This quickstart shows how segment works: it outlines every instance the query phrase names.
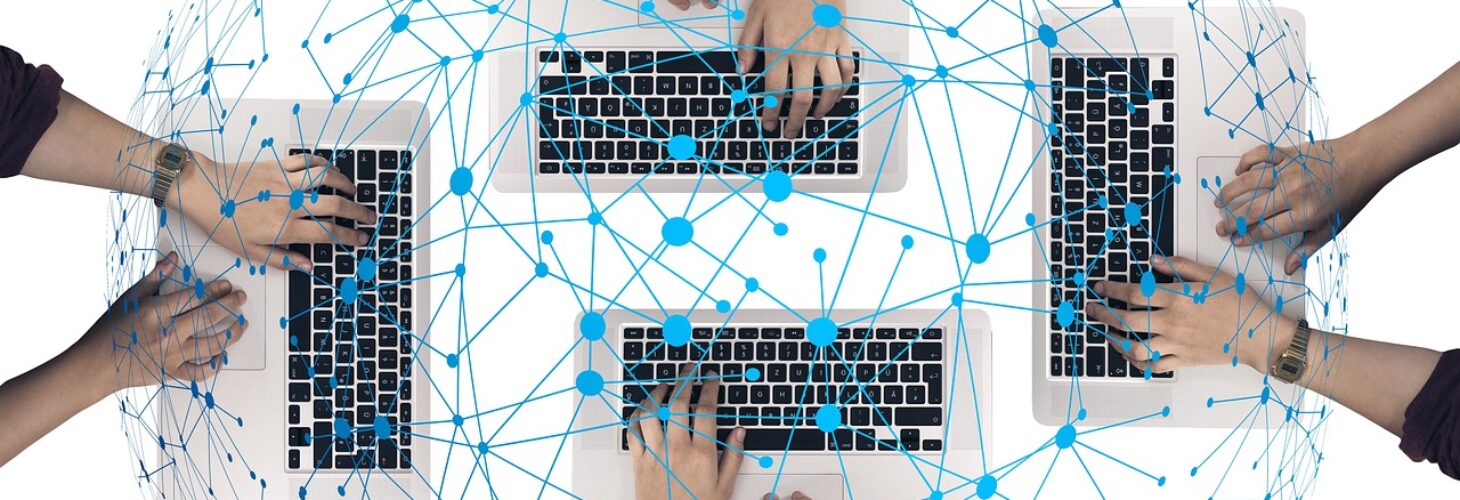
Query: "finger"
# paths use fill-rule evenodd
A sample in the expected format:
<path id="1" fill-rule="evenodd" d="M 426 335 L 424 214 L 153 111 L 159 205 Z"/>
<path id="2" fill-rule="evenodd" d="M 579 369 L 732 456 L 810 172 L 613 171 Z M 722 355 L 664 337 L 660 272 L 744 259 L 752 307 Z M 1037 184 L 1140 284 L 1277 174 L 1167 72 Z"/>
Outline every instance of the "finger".
<path id="1" fill-rule="evenodd" d="M 731 432 L 727 442 L 727 446 L 722 455 L 719 466 L 719 488 L 722 498 L 729 498 L 733 490 L 744 456 L 743 450 L 746 429 L 737 427 Z"/>
<path id="2" fill-rule="evenodd" d="M 689 9 L 691 5 L 691 0 L 668 0 L 670 4 L 671 4 L 683 11 Z"/>
<path id="3" fill-rule="evenodd" d="M 738 42 L 737 57 L 739 61 L 739 73 L 744 76 L 753 66 L 759 53 L 759 46 L 762 40 L 762 31 L 763 25 L 762 18 L 759 14 L 760 9 L 751 8 L 751 13 L 743 24 Z"/>
<path id="4" fill-rule="evenodd" d="M 1163 310 L 1153 310 L 1129 311 L 1114 309 L 1095 303 L 1088 303 L 1085 308 L 1087 318 L 1120 330 L 1146 332 L 1161 332 L 1164 325 L 1165 314 Z"/>
<path id="5" fill-rule="evenodd" d="M 200 305 L 202 299 L 216 299 L 221 298 L 233 291 L 233 285 L 225 279 L 219 279 L 205 287 L 204 297 L 197 297 L 194 287 L 186 287 L 175 292 L 158 296 L 155 303 L 155 310 L 160 320 L 166 321 L 176 316 L 184 314 Z"/>
<path id="6" fill-rule="evenodd" d="M 780 496 L 773 494 L 775 493 L 766 493 L 762 498 L 762 500 L 780 500 Z"/>
<path id="7" fill-rule="evenodd" d="M 1259 224 L 1249 229 L 1246 236 L 1235 238 L 1233 244 L 1239 247 L 1250 246 L 1259 241 L 1267 241 L 1284 237 L 1301 231 L 1300 225 L 1292 211 L 1286 211 L 1275 215 L 1264 220 Z"/>
<path id="8" fill-rule="evenodd" d="M 188 361 L 183 363 L 174 371 L 175 375 L 185 380 L 196 381 L 202 381 L 210 379 L 216 375 L 222 366 L 222 354 L 211 357 L 207 361 L 200 363 L 195 363 Z"/>
<path id="9" fill-rule="evenodd" d="M 310 167 L 314 167 L 327 165 L 328 161 L 325 158 L 311 154 L 300 154 L 287 157 L 279 162 L 286 172 L 298 172 Z"/>
<path id="10" fill-rule="evenodd" d="M 841 56 L 836 59 L 839 67 L 841 81 L 849 87 L 843 91 L 843 96 L 853 82 L 855 68 L 857 62 L 851 49 L 850 44 L 844 36 L 839 52 Z"/>
<path id="11" fill-rule="evenodd" d="M 1171 302 L 1171 294 L 1156 293 L 1146 296 L 1138 283 L 1130 283 L 1106 281 L 1100 281 L 1093 285 L 1094 291 L 1102 297 L 1108 299 L 1118 300 L 1131 305 L 1138 305 L 1154 307 L 1168 307 Z"/>
<path id="12" fill-rule="evenodd" d="M 1239 202 L 1244 195 L 1261 191 L 1271 191 L 1277 182 L 1275 174 L 1276 170 L 1271 168 L 1261 168 L 1238 175 L 1226 181 L 1218 193 L 1215 203 L 1218 208 L 1226 207 L 1229 213 L 1223 214 L 1229 217 L 1234 217 L 1243 214 L 1236 210 L 1237 206 L 1248 204 Z M 1256 195 L 1252 198 L 1256 200 Z"/>
<path id="13" fill-rule="evenodd" d="M 1329 239 L 1330 233 L 1324 228 L 1310 230 L 1304 237 L 1302 241 L 1287 258 L 1285 265 L 1285 273 L 1290 276 L 1294 274 L 1299 268 L 1303 266 L 1307 258 L 1317 252 Z"/>
<path id="14" fill-rule="evenodd" d="M 635 420 L 639 422 L 640 434 L 646 447 L 650 449 L 661 449 L 661 443 L 663 442 L 662 423 L 658 416 L 658 410 L 672 384 L 662 383 L 652 391 L 647 399 L 640 403 L 640 407 L 634 414 Z"/>
<path id="15" fill-rule="evenodd" d="M 679 383 L 675 390 L 675 396 L 670 407 L 672 424 L 668 426 L 666 430 L 667 438 L 671 446 L 690 444 L 690 400 L 695 381 L 691 379 L 693 375 L 693 365 L 687 363 L 682 368 L 678 376 Z"/>
<path id="16" fill-rule="evenodd" d="M 247 329 L 248 323 L 235 323 L 222 330 L 218 334 L 200 337 L 195 337 L 184 342 L 181 347 L 181 353 L 191 359 L 205 359 L 217 356 L 240 340 Z"/>
<path id="17" fill-rule="evenodd" d="M 234 290 L 232 293 L 201 305 L 177 317 L 173 325 L 182 327 L 180 332 L 189 337 L 213 335 L 219 329 L 230 325 L 238 320 L 238 312 L 247 300 L 247 294 L 242 290 Z"/>
<path id="18" fill-rule="evenodd" d="M 720 388 L 719 374 L 714 371 L 706 372 L 699 400 L 694 402 L 695 408 L 694 428 L 696 432 L 697 444 L 702 448 L 712 451 L 716 448 L 717 428 L 718 392 Z"/>
<path id="19" fill-rule="evenodd" d="M 793 500 L 811 500 L 811 498 L 800 491 L 794 491 L 791 498 Z"/>
<path id="20" fill-rule="evenodd" d="M 644 453 L 644 447 L 641 443 L 643 432 L 639 421 L 632 419 L 638 416 L 637 411 L 627 424 L 629 435 L 628 443 L 631 450 L 631 455 L 637 459 L 641 458 Z"/>
<path id="21" fill-rule="evenodd" d="M 156 295 L 167 278 L 175 269 L 179 258 L 176 251 L 169 253 L 153 267 L 151 271 L 129 289 L 123 297 L 128 300 Z"/>
<path id="22" fill-rule="evenodd" d="M 1127 358 L 1135 369 L 1145 373 L 1149 368 L 1149 373 L 1166 373 L 1171 372 L 1185 365 L 1184 357 L 1176 356 L 1169 356 L 1163 354 L 1154 364 L 1147 360 L 1138 361 Z"/>
<path id="23" fill-rule="evenodd" d="M 712 9 L 718 7 L 718 2 L 715 0 L 705 0 L 702 2 L 705 8 Z"/>
<path id="24" fill-rule="evenodd" d="M 309 256 L 302 253 L 290 250 L 284 247 L 277 247 L 265 245 L 255 245 L 250 248 L 251 258 L 261 258 L 268 266 L 289 271 L 297 271 L 310 272 L 314 268 Z"/>
<path id="25" fill-rule="evenodd" d="M 1243 174 L 1257 166 L 1267 164 L 1276 164 L 1289 154 L 1285 149 L 1276 147 L 1269 145 L 1261 145 L 1253 148 L 1244 153 L 1239 159 L 1238 165 L 1234 173 L 1239 176 Z"/>
<path id="26" fill-rule="evenodd" d="M 798 137 L 804 125 L 805 120 L 809 113 L 814 99 L 814 92 L 813 88 L 816 74 L 816 58 L 812 56 L 796 56 L 791 59 L 793 65 L 792 72 L 792 86 L 793 90 L 788 118 L 783 131 L 783 138 L 789 139 Z"/>
<path id="27" fill-rule="evenodd" d="M 1183 257 L 1168 257 L 1162 256 L 1152 265 L 1157 271 L 1170 276 L 1177 276 L 1188 281 L 1207 281 L 1216 275 L 1215 268 L 1204 265 Z"/>
<path id="28" fill-rule="evenodd" d="M 781 99 L 785 98 L 784 90 L 787 86 L 789 61 L 784 58 L 776 60 L 767 55 L 767 67 L 762 76 L 765 86 L 765 98 L 775 97 L 777 101 L 774 106 L 768 105 L 763 106 L 762 113 L 762 129 L 766 131 L 777 131 L 779 126 Z"/>
<path id="29" fill-rule="evenodd" d="M 316 219 L 292 219 L 285 222 L 284 230 L 275 244 L 282 245 L 301 243 L 316 243 L 331 244 L 335 243 L 352 246 L 360 246 L 369 242 L 369 234 L 356 229 L 349 229 L 332 222 Z"/>
<path id="30" fill-rule="evenodd" d="M 337 217 L 349 219 L 359 222 L 365 225 L 373 225 L 380 215 L 375 211 L 342 196 L 327 195 L 321 197 L 308 209 L 308 215 L 316 217 Z"/>
<path id="31" fill-rule="evenodd" d="M 356 185 L 337 168 L 321 165 L 319 166 L 311 166 L 298 172 L 293 173 L 288 176 L 291 184 L 302 190 L 317 189 L 321 187 L 331 187 L 345 194 L 354 195 L 356 191 Z"/>
<path id="32" fill-rule="evenodd" d="M 840 101 L 846 90 L 843 84 L 846 80 L 842 79 L 842 73 L 838 62 L 838 58 L 827 56 L 818 58 L 817 70 L 822 80 L 821 95 L 815 108 L 814 115 L 818 118 L 824 117 Z"/>

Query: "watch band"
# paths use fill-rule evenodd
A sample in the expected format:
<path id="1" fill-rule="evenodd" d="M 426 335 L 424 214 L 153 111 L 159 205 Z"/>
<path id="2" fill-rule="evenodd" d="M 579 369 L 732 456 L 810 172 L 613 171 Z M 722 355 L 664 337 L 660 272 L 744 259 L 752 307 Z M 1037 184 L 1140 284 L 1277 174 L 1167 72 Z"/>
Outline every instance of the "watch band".
<path id="1" fill-rule="evenodd" d="M 154 180 L 151 191 L 151 197 L 155 205 L 160 208 L 164 206 L 168 194 L 181 171 L 191 159 L 191 152 L 177 145 L 169 143 L 164 146 L 155 159 Z"/>
<path id="2" fill-rule="evenodd" d="M 1299 319 L 1296 331 L 1287 349 L 1274 361 L 1270 371 L 1274 377 L 1288 383 L 1295 383 L 1300 380 L 1307 367 L 1306 357 L 1311 333 L 1311 329 L 1306 319 Z"/>

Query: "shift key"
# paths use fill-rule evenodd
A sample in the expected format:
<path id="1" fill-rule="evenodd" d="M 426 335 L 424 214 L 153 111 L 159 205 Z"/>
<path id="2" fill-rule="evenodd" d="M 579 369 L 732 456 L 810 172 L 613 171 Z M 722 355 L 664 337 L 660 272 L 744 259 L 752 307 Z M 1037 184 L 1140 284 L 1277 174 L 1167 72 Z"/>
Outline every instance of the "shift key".
<path id="1" fill-rule="evenodd" d="M 942 409 L 937 407 L 900 407 L 895 409 L 894 418 L 895 425 L 900 426 L 941 426 L 943 422 L 942 415 Z"/>

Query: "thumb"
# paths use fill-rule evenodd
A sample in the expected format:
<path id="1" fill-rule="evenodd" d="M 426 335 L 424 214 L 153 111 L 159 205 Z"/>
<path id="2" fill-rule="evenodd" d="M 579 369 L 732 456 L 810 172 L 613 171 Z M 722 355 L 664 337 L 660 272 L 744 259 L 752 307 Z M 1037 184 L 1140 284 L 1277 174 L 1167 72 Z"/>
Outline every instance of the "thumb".
<path id="1" fill-rule="evenodd" d="M 731 433 L 721 458 L 719 473 L 719 488 L 722 494 L 722 498 L 729 498 L 734 489 L 734 485 L 742 463 L 744 455 L 743 449 L 746 430 L 738 426 Z"/>
<path id="2" fill-rule="evenodd" d="M 1327 242 L 1327 233 L 1320 230 L 1311 230 L 1305 234 L 1300 244 L 1295 247 L 1293 251 L 1287 258 L 1285 265 L 1285 271 L 1287 275 L 1292 275 L 1302 267 L 1307 258 L 1313 254 Z"/>

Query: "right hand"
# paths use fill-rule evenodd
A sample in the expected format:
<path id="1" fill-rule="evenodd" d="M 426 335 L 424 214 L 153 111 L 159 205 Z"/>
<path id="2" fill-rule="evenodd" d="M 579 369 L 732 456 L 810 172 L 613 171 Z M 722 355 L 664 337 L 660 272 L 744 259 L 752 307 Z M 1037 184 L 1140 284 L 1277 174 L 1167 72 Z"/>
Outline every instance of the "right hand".
<path id="1" fill-rule="evenodd" d="M 694 498 L 702 500 L 725 500 L 731 497 L 743 455 L 745 429 L 737 428 L 729 436 L 726 449 L 722 454 L 717 451 L 717 398 L 720 382 L 718 374 L 711 372 L 704 375 L 700 401 L 691 402 L 692 387 L 691 372 L 693 365 L 686 365 L 677 379 L 690 382 L 679 391 L 669 407 L 670 419 L 666 422 L 658 418 L 660 404 L 673 388 L 674 384 L 664 383 L 655 388 L 631 418 L 629 442 L 634 469 L 636 498 L 640 500 L 666 500 L 670 498 Z M 695 422 L 689 422 L 692 414 Z"/>
<path id="2" fill-rule="evenodd" d="M 177 253 L 171 253 L 150 272 L 120 297 L 86 334 L 77 346 L 88 349 L 97 363 L 108 363 L 115 371 L 115 378 L 94 377 L 107 393 L 131 387 L 154 385 L 174 379 L 200 381 L 213 377 L 223 365 L 222 358 L 226 349 L 241 338 L 248 325 L 246 321 L 241 323 L 239 313 L 248 296 L 241 290 L 233 290 L 231 283 L 220 279 L 205 288 L 204 299 L 199 298 L 191 286 L 176 292 L 158 295 L 160 287 L 177 268 Z"/>
<path id="3" fill-rule="evenodd" d="M 813 9 L 820 5 L 831 5 L 846 14 L 846 0 L 756 0 L 748 7 L 738 43 L 738 56 L 742 75 L 752 67 L 761 50 L 765 48 L 766 70 L 763 75 L 766 95 L 784 99 L 786 89 L 792 89 L 790 112 L 782 132 L 784 139 L 799 137 L 814 100 L 815 77 L 820 74 L 822 94 L 813 115 L 820 117 L 831 111 L 849 88 L 855 67 L 846 31 L 842 26 L 827 28 L 818 26 L 813 18 Z M 762 129 L 773 132 L 780 127 L 780 110 L 778 106 L 764 106 L 762 113 Z"/>
<path id="4" fill-rule="evenodd" d="M 1261 146 L 1249 150 L 1240 159 L 1233 178 L 1225 182 L 1215 201 L 1224 216 L 1214 229 L 1219 236 L 1230 237 L 1235 246 L 1242 247 L 1291 235 L 1302 235 L 1302 241 L 1291 250 L 1284 267 L 1287 274 L 1294 274 L 1306 259 L 1339 233 L 1376 193 L 1385 180 L 1369 175 L 1366 163 L 1358 154 L 1358 149 L 1347 137 L 1277 149 Z"/>

